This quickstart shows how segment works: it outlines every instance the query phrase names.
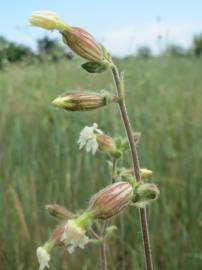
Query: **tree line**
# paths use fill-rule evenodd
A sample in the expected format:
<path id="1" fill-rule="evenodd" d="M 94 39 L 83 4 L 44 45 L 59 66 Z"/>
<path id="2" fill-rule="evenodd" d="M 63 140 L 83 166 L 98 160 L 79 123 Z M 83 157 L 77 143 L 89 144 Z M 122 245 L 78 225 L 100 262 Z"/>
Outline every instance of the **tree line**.
<path id="1" fill-rule="evenodd" d="M 69 59 L 72 59 L 73 55 L 70 51 L 68 51 L 55 39 L 51 39 L 47 37 L 37 40 L 37 51 L 35 52 L 29 47 L 25 45 L 16 43 L 12 41 L 10 41 L 4 37 L 0 35 L 0 68 L 9 63 L 24 61 L 28 61 L 26 62 L 31 63 L 34 61 L 58 61 L 63 58 L 65 57 Z"/>
<path id="2" fill-rule="evenodd" d="M 66 51 L 66 48 L 61 45 L 56 39 L 51 39 L 47 37 L 42 38 L 37 41 L 37 52 L 35 52 L 29 47 L 25 45 L 19 44 L 9 40 L 2 36 L 0 36 L 0 69 L 5 65 L 10 62 L 17 62 L 25 60 L 29 63 L 35 61 L 58 61 L 65 57 L 71 60 L 73 55 L 70 51 Z M 166 49 L 161 52 L 161 55 L 166 56 L 171 56 L 175 57 L 184 56 L 194 56 L 198 58 L 202 56 L 202 33 L 194 36 L 192 42 L 191 48 L 186 49 L 181 46 L 173 44 L 167 45 Z M 136 57 L 147 58 L 152 57 L 152 52 L 150 48 L 146 46 L 141 46 L 137 51 L 135 55 Z"/>

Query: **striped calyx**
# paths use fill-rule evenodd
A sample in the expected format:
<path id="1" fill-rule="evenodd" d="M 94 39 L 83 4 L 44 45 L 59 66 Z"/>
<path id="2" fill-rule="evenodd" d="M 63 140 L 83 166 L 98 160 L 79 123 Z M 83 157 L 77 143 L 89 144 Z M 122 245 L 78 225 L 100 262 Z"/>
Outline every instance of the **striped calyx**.
<path id="1" fill-rule="evenodd" d="M 92 196 L 89 203 L 89 209 L 92 213 L 94 218 L 105 219 L 109 218 L 117 214 L 122 210 L 128 205 L 129 205 L 132 199 L 133 195 L 133 188 L 129 183 L 125 182 L 118 182 L 113 184 L 109 185 L 97 193 Z"/>
<path id="2" fill-rule="evenodd" d="M 106 91 L 103 91 L 99 93 L 93 92 L 86 92 L 79 91 L 75 92 L 68 92 L 61 95 L 54 100 L 53 100 L 52 104 L 57 107 L 70 111 L 88 111 L 92 110 L 97 109 L 104 106 L 117 100 L 115 96 L 110 93 Z"/>
<path id="3" fill-rule="evenodd" d="M 90 61 L 95 62 L 100 62 L 104 60 L 104 54 L 102 46 L 99 44 L 91 34 L 81 28 L 75 27 L 68 27 L 62 31 L 61 32 L 63 39 L 64 43 L 68 45 L 75 53 L 84 58 Z"/>

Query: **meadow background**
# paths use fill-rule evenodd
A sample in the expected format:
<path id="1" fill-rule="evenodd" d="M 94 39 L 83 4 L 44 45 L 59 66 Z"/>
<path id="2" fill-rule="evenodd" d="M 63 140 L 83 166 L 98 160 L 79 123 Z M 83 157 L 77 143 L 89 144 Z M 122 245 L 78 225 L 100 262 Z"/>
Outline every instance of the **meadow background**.
<path id="1" fill-rule="evenodd" d="M 0 140 L 1 144 L 0 163 L 0 270 L 25 270 L 37 269 L 38 265 L 35 254 L 36 247 L 44 243 L 57 223 L 45 212 L 44 205 L 57 202 L 72 210 L 84 209 L 87 204 L 88 199 L 93 193 L 107 184 L 110 176 L 105 157 L 99 153 L 94 156 L 78 149 L 77 141 L 80 131 L 84 126 L 97 122 L 100 128 L 110 135 L 124 134 L 117 107 L 113 105 L 91 112 L 79 113 L 62 111 L 51 106 L 51 101 L 62 92 L 75 89 L 92 91 L 104 89 L 115 91 L 110 72 L 99 75 L 90 75 L 80 68 L 81 60 L 76 58 L 72 60 L 64 59 L 56 62 L 47 61 L 27 63 L 21 62 L 7 65 L 0 72 Z M 142 133 L 140 144 L 138 145 L 141 167 L 147 167 L 155 172 L 151 180 L 160 186 L 161 198 L 148 209 L 150 233 L 155 269 L 170 270 L 202 270 L 202 192 L 201 183 L 202 145 L 202 78 L 201 74 L 202 66 L 201 59 L 190 57 L 172 57 L 160 56 L 155 58 L 143 58 L 131 57 L 116 60 L 118 66 L 125 71 L 126 99 L 132 124 L 135 130 Z M 137 209 L 129 208 L 123 214 L 125 222 L 124 227 L 115 234 L 108 243 L 109 269 L 134 269 L 139 270 L 144 268 L 142 243 Z M 99 269 L 98 247 L 89 246 L 84 251 L 78 250 L 71 256 L 63 249 L 58 248 L 52 253 L 51 269 Z M 119 229 L 120 219 L 113 219 Z"/>

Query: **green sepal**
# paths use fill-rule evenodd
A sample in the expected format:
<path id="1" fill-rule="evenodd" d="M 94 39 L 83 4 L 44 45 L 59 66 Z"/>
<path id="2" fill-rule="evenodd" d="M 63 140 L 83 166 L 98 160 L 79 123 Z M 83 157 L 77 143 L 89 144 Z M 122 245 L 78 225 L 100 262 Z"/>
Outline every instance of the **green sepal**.
<path id="1" fill-rule="evenodd" d="M 93 239 L 89 239 L 89 243 L 94 244 L 92 245 L 96 245 L 100 244 L 100 241 L 98 239 L 92 238 Z"/>
<path id="2" fill-rule="evenodd" d="M 117 229 L 118 228 L 114 225 L 110 225 L 112 226 L 107 227 L 106 232 L 105 238 L 106 236 L 106 238 L 110 238 Z"/>
<path id="3" fill-rule="evenodd" d="M 104 62 L 87 62 L 81 65 L 83 69 L 85 69 L 87 72 L 92 73 L 101 73 L 109 69 L 110 67 L 110 63 L 106 61 L 102 61 Z"/>

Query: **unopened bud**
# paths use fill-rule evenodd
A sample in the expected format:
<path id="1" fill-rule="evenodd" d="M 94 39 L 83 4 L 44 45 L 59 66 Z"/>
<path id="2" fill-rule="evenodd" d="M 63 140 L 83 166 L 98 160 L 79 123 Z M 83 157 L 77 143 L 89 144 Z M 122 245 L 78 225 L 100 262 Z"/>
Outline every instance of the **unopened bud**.
<path id="1" fill-rule="evenodd" d="M 61 246 L 65 244 L 61 241 L 61 238 L 64 232 L 65 228 L 65 224 L 60 224 L 60 225 L 56 227 L 56 228 L 53 232 L 51 236 L 50 241 L 52 241 L 54 244 L 54 246 Z"/>
<path id="2" fill-rule="evenodd" d="M 133 134 L 135 143 L 138 144 L 140 140 L 141 136 L 141 132 L 134 132 Z"/>
<path id="3" fill-rule="evenodd" d="M 87 111 L 97 109 L 104 106 L 117 100 L 116 96 L 115 96 L 110 93 L 106 91 L 103 91 L 99 93 L 91 92 L 73 92 L 65 93 L 53 100 L 52 104 L 60 108 L 62 108 L 69 111 Z"/>
<path id="4" fill-rule="evenodd" d="M 120 151 L 117 150 L 116 145 L 114 141 L 111 137 L 104 134 L 99 135 L 99 133 L 96 137 L 96 138 L 98 145 L 98 149 L 103 152 L 106 153 L 110 154 L 111 155 L 116 158 L 119 158 L 121 155 Z"/>
<path id="5" fill-rule="evenodd" d="M 141 168 L 140 171 L 141 178 L 144 178 L 142 179 L 147 178 L 151 176 L 152 176 L 153 172 L 150 170 L 145 168 Z"/>
<path id="6" fill-rule="evenodd" d="M 121 168 L 119 169 L 118 170 L 119 176 L 123 179 L 125 180 L 123 181 L 127 181 L 127 179 L 133 179 L 134 182 L 135 179 L 133 175 L 134 175 L 133 169 L 129 169 Z M 140 175 L 142 179 L 148 178 L 148 177 L 152 176 L 153 172 L 152 171 L 145 168 L 140 168 Z"/>
<path id="7" fill-rule="evenodd" d="M 88 210 L 93 213 L 92 214 L 94 218 L 105 219 L 109 218 L 117 214 L 128 205 L 129 205 L 132 199 L 133 195 L 133 189 L 131 185 L 129 183 L 125 182 L 117 182 L 108 186 L 91 197 L 89 204 L 89 208 Z"/>
<path id="8" fill-rule="evenodd" d="M 145 183 L 138 184 L 134 189 L 133 204 L 134 205 L 139 208 L 143 208 L 147 205 L 156 200 L 159 198 L 160 192 L 158 188 L 155 184 Z"/>
<path id="9" fill-rule="evenodd" d="M 71 219 L 75 217 L 75 213 L 74 215 L 72 212 L 58 204 L 53 204 L 51 205 L 47 205 L 46 208 L 48 212 L 50 215 L 59 219 L 65 219 L 63 220 Z"/>
<path id="10" fill-rule="evenodd" d="M 95 62 L 100 62 L 104 60 L 104 55 L 103 50 L 101 46 L 94 38 L 91 34 L 80 28 L 76 27 L 68 27 L 62 31 L 60 32 L 63 36 L 63 40 L 75 53 L 84 58 L 90 61 Z"/>

